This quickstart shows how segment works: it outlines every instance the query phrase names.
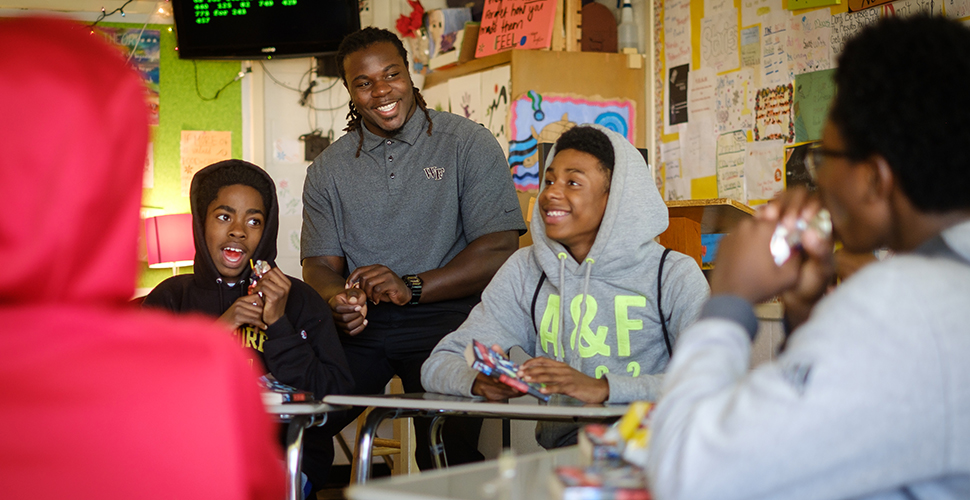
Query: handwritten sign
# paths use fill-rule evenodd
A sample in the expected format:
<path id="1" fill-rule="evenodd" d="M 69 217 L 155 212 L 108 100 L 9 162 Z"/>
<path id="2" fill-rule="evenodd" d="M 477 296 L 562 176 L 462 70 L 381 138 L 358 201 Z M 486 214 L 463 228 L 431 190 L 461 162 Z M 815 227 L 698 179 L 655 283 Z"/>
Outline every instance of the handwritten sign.
<path id="1" fill-rule="evenodd" d="M 792 143 L 794 139 L 794 122 L 792 118 L 793 91 L 792 84 L 763 88 L 756 94 L 754 137 L 755 141 L 762 140 L 784 139 L 786 143 Z"/>
<path id="2" fill-rule="evenodd" d="M 690 63 L 691 54 L 690 35 L 690 4 L 688 0 L 668 0 L 664 5 L 664 51 L 668 68 Z"/>
<path id="3" fill-rule="evenodd" d="M 740 67 L 738 40 L 738 30 L 737 9 L 731 9 L 710 17 L 703 18 L 701 25 L 701 51 L 702 67 L 711 67 L 718 73 L 734 70 Z"/>
<path id="4" fill-rule="evenodd" d="M 517 48 L 522 49 L 535 49 L 546 48 L 550 46 L 556 8 L 557 0 L 485 0 L 475 57 L 481 57 Z"/>
<path id="5" fill-rule="evenodd" d="M 877 9 L 869 9 L 853 13 L 847 12 L 832 16 L 831 47 L 832 57 L 834 61 L 841 53 L 847 40 L 849 39 L 868 25 L 877 22 L 879 18 L 879 13 Z"/>
<path id="6" fill-rule="evenodd" d="M 832 68 L 830 44 L 832 36 L 832 17 L 828 10 L 821 9 L 803 15 L 795 16 L 792 20 L 788 51 L 794 64 L 795 75 Z"/>
<path id="7" fill-rule="evenodd" d="M 735 199 L 743 203 L 746 202 L 745 191 L 744 170 L 746 154 L 746 136 L 744 132 L 739 130 L 719 135 L 717 139 L 716 176 L 718 197 Z"/>
<path id="8" fill-rule="evenodd" d="M 231 158 L 231 131 L 189 131 L 181 130 L 180 149 L 181 192 L 184 197 L 188 197 L 192 178 L 199 170 L 213 163 Z"/>
<path id="9" fill-rule="evenodd" d="M 750 205 L 753 200 L 770 200 L 785 189 L 785 178 L 784 169 L 785 153 L 783 141 L 779 140 L 754 142 L 748 144 L 744 175 L 746 187 L 747 200 Z"/>

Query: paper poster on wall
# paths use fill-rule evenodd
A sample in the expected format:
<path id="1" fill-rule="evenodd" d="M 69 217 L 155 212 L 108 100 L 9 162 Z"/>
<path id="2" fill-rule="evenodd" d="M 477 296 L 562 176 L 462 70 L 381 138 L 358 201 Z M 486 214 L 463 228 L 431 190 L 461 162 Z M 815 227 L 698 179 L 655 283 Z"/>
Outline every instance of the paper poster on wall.
<path id="1" fill-rule="evenodd" d="M 867 9 L 857 12 L 848 12 L 842 13 L 832 16 L 831 44 L 830 44 L 833 66 L 837 61 L 837 57 L 842 52 L 845 42 L 868 25 L 874 23 L 879 20 L 878 9 Z M 966 1 L 970 4 L 970 0 Z"/>
<path id="2" fill-rule="evenodd" d="M 664 56 L 668 68 L 690 63 L 691 54 L 690 29 L 690 0 L 670 0 L 664 3 Z"/>
<path id="3" fill-rule="evenodd" d="M 723 13 L 732 8 L 733 8 L 734 4 L 733 0 L 706 0 L 703 2 L 704 6 L 704 17 L 712 17 Z"/>
<path id="4" fill-rule="evenodd" d="M 753 200 L 770 200 L 782 192 L 785 188 L 785 155 L 784 142 L 780 140 L 747 143 L 747 147 L 744 178 L 745 182 L 747 198 L 749 202 Z"/>
<path id="5" fill-rule="evenodd" d="M 780 3 L 769 0 L 741 0 L 741 27 L 747 27 L 761 23 L 764 18 L 771 13 L 773 4 L 776 9 L 781 9 Z"/>
<path id="6" fill-rule="evenodd" d="M 703 18 L 701 24 L 701 67 L 706 68 L 712 68 L 717 73 L 734 70 L 740 66 L 738 39 L 738 30 L 737 9 L 732 8 L 716 15 Z"/>
<path id="7" fill-rule="evenodd" d="M 148 103 L 150 112 L 149 119 L 149 125 L 158 125 L 159 114 L 160 52 L 160 42 L 161 36 L 159 30 L 97 26 L 96 30 L 107 39 L 120 47 L 126 60 L 130 60 L 133 65 L 141 74 L 146 86 Z"/>
<path id="8" fill-rule="evenodd" d="M 717 137 L 716 168 L 718 198 L 729 198 L 746 203 L 744 176 L 744 168 L 746 156 L 746 134 L 742 131 L 734 131 L 721 134 Z"/>
<path id="9" fill-rule="evenodd" d="M 793 65 L 788 52 L 790 29 L 790 15 L 786 12 L 772 14 L 762 25 L 762 52 L 761 56 L 762 64 L 762 71 L 761 86 L 772 86 L 789 84 L 793 79 Z"/>
<path id="10" fill-rule="evenodd" d="M 297 139 L 278 137 L 273 142 L 273 161 L 279 163 L 306 163 L 305 159 L 305 146 Z"/>
<path id="11" fill-rule="evenodd" d="M 713 69 L 709 68 L 703 68 L 699 70 L 690 71 L 689 75 L 688 94 L 688 121 L 694 121 L 694 116 L 698 114 L 709 113 L 713 113 L 714 109 L 714 100 L 716 80 L 716 75 Z"/>
<path id="12" fill-rule="evenodd" d="M 556 0 L 485 0 L 475 56 L 477 58 L 513 49 L 534 49 L 549 48 L 551 41 L 551 37 L 557 4 Z"/>
<path id="13" fill-rule="evenodd" d="M 760 70 L 761 58 L 760 25 L 757 25 L 745 28 L 740 31 L 740 49 L 741 65 L 744 67 L 754 67 Z"/>
<path id="14" fill-rule="evenodd" d="M 481 72 L 481 97 L 484 110 L 484 118 L 483 123 L 492 133 L 501 146 L 507 159 L 508 156 L 508 126 L 507 122 L 510 105 L 511 76 L 510 65 L 503 65 Z"/>
<path id="15" fill-rule="evenodd" d="M 668 75 L 668 102 L 666 115 L 667 121 L 667 126 L 683 123 L 688 120 L 687 107 L 689 64 L 685 64 L 670 69 Z"/>
<path id="16" fill-rule="evenodd" d="M 429 109 L 434 109 L 438 111 L 450 112 L 450 107 L 449 86 L 448 81 L 446 81 L 433 87 L 422 89 L 421 93 L 424 98 Z"/>
<path id="17" fill-rule="evenodd" d="M 451 107 L 453 113 L 475 122 L 482 122 L 484 117 L 482 110 L 482 85 L 480 73 L 471 73 L 473 74 L 450 78 L 448 82 L 449 88 L 449 96 Z"/>
<path id="18" fill-rule="evenodd" d="M 188 197 L 192 178 L 198 171 L 212 163 L 231 158 L 231 131 L 194 131 L 182 130 L 180 140 L 180 159 L 181 191 L 182 197 Z"/>
<path id="19" fill-rule="evenodd" d="M 744 68 L 740 70 L 725 74 L 717 77 L 715 89 L 715 117 L 717 133 L 721 134 L 734 130 L 750 130 L 753 126 L 754 118 L 755 88 L 753 82 L 754 71 L 750 68 Z"/>
<path id="20" fill-rule="evenodd" d="M 715 175 L 716 139 L 713 111 L 696 114 L 688 123 L 686 133 L 680 135 L 681 141 L 681 176 L 688 181 L 695 179 Z"/>
<path id="21" fill-rule="evenodd" d="M 509 163 L 513 173 L 513 180 L 518 190 L 538 190 L 538 144 L 546 142 L 553 143 L 565 131 L 578 124 L 593 123 L 604 126 L 627 138 L 633 144 L 635 136 L 635 102 L 627 99 L 605 99 L 567 95 L 543 94 L 533 91 L 529 91 L 512 102 L 509 119 L 510 128 Z"/>
<path id="22" fill-rule="evenodd" d="M 795 142 L 802 142 L 820 140 L 822 129 L 831 101 L 835 94 L 834 69 L 830 69 L 796 76 L 794 90 L 793 111 L 795 126 Z"/>
<path id="23" fill-rule="evenodd" d="M 943 0 L 943 6 L 946 16 L 955 19 L 961 19 L 970 16 L 970 0 Z"/>
<path id="24" fill-rule="evenodd" d="M 786 85 L 762 88 L 756 95 L 755 114 L 754 141 L 765 140 L 782 139 L 787 143 L 792 143 L 794 139 L 794 122 L 792 118 L 793 89 L 791 83 Z"/>
<path id="25" fill-rule="evenodd" d="M 143 188 L 149 189 L 154 188 L 154 159 L 153 142 L 148 142 L 147 151 L 143 173 Z"/>
<path id="26" fill-rule="evenodd" d="M 832 68 L 830 44 L 831 40 L 831 15 L 828 9 L 820 9 L 811 12 L 793 17 L 791 24 L 790 45 L 789 50 L 794 66 L 795 75 Z"/>
<path id="27" fill-rule="evenodd" d="M 293 216 L 302 215 L 302 179 L 299 182 L 293 181 L 289 175 L 280 175 L 279 169 L 275 169 L 273 177 L 276 183 L 279 212 L 281 216 Z"/>
<path id="28" fill-rule="evenodd" d="M 915 15 L 924 14 L 934 16 L 941 16 L 943 13 L 944 0 L 899 0 L 894 2 L 886 4 L 881 7 L 883 16 L 889 16 L 910 17 Z"/>
<path id="29" fill-rule="evenodd" d="M 684 179 L 681 167 L 681 151 L 680 140 L 665 143 L 661 143 L 660 147 L 661 157 L 661 170 L 663 178 L 663 182 L 661 188 L 661 192 L 665 200 L 679 200 L 690 198 L 689 183 Z"/>
<path id="30" fill-rule="evenodd" d="M 300 258 L 300 241 L 302 229 L 302 214 L 299 216 L 280 216 L 279 221 L 278 254 L 281 257 Z"/>

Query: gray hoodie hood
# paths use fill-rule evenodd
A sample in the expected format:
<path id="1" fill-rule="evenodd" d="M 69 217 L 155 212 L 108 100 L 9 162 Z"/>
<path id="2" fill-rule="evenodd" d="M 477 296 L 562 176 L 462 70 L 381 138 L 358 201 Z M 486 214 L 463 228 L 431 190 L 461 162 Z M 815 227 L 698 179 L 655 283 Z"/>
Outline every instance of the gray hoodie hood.
<path id="1" fill-rule="evenodd" d="M 642 155 L 626 138 L 600 125 L 582 125 L 600 130 L 608 136 L 614 149 L 615 161 L 610 193 L 603 219 L 594 243 L 585 261 L 593 260 L 592 273 L 597 276 L 608 278 L 622 275 L 640 264 L 656 244 L 653 239 L 666 230 L 668 223 L 668 210 L 651 178 L 649 169 Z M 574 275 L 584 274 L 583 264 L 572 259 L 563 245 L 547 238 L 539 203 L 533 209 L 530 229 L 536 250 L 535 254 L 540 266 L 550 276 L 558 276 L 561 263 L 559 255 L 565 253 L 565 272 Z M 545 165 L 549 165 L 557 153 L 554 147 L 548 154 Z"/>

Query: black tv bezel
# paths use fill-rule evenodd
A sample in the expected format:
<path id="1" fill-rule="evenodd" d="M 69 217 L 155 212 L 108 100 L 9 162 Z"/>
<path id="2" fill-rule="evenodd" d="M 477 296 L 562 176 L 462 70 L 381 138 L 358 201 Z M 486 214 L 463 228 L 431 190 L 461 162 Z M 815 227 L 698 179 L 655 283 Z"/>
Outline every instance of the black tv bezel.
<path id="1" fill-rule="evenodd" d="M 279 58 L 313 57 L 334 54 L 337 50 L 342 39 L 324 39 L 305 42 L 272 44 L 273 51 L 266 51 L 269 47 L 255 43 L 234 43 L 222 45 L 191 45 L 183 46 L 183 41 L 179 35 L 180 18 L 190 15 L 182 10 L 183 3 L 191 5 L 191 0 L 172 0 L 174 29 L 180 59 L 215 60 L 257 60 Z M 351 33 L 360 29 L 359 7 L 358 0 L 342 0 L 354 15 L 350 16 L 350 28 L 344 35 Z M 189 19 L 182 22 L 192 23 Z M 314 2 L 318 0 L 308 0 Z"/>

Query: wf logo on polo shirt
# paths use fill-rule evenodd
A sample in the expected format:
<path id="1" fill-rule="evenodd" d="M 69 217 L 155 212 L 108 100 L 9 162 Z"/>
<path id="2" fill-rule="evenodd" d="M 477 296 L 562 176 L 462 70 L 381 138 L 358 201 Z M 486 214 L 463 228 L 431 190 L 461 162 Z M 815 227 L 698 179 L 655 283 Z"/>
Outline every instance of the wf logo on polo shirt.
<path id="1" fill-rule="evenodd" d="M 423 169 L 424 172 L 429 180 L 442 180 L 445 170 L 435 166 L 431 166 L 433 167 L 428 167 Z"/>

